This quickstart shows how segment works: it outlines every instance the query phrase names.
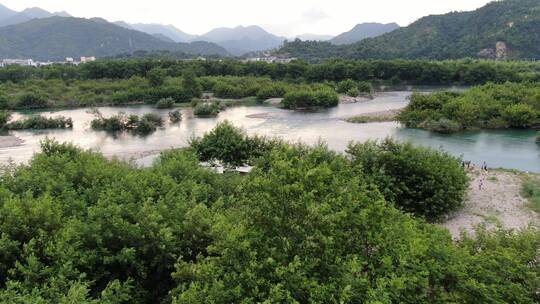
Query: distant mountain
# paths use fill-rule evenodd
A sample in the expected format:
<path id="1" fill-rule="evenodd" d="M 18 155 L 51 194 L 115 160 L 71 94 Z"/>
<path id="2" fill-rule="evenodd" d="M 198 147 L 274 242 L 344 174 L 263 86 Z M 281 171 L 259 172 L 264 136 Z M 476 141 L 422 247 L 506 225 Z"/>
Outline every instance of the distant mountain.
<path id="1" fill-rule="evenodd" d="M 4 6 L 0 4 L 0 21 L 4 19 L 9 18 L 17 14 L 17 12 L 10 9 L 5 6 Z"/>
<path id="2" fill-rule="evenodd" d="M 178 29 L 172 25 L 152 24 L 145 24 L 140 23 L 136 24 L 128 24 L 133 29 L 150 34 L 154 35 L 155 34 L 160 34 L 169 38 L 176 42 L 189 42 L 197 40 L 197 36 L 188 34 Z"/>
<path id="3" fill-rule="evenodd" d="M 303 41 L 326 41 L 330 40 L 334 38 L 334 36 L 330 35 L 309 34 L 308 34 L 303 34 L 295 37 L 295 39 L 299 39 Z"/>
<path id="4" fill-rule="evenodd" d="M 442 15 L 433 15 L 422 18 L 408 26 L 375 38 L 370 38 L 351 45 L 333 45 L 327 42 L 310 42 L 294 41 L 286 44 L 277 53 L 310 60 L 334 57 L 356 59 L 445 59 L 474 58 L 503 59 L 540 59 L 540 0 L 504 0 L 492 2 L 474 11 L 468 12 L 454 12 Z"/>
<path id="5" fill-rule="evenodd" d="M 133 27 L 129 24 L 127 22 L 121 21 L 117 21 L 115 22 L 111 22 L 114 24 L 121 27 L 128 29 L 133 29 Z"/>
<path id="6" fill-rule="evenodd" d="M 0 29 L 0 58 L 31 58 L 39 60 L 62 60 L 66 57 L 95 56 L 99 57 L 114 56 L 120 54 L 128 54 L 138 50 L 162 50 L 194 54 L 227 56 L 228 52 L 223 48 L 211 43 L 175 43 L 164 41 L 148 34 L 124 28 L 100 19 L 67 18 L 54 16 L 49 18 L 34 19 L 24 23 L 2 27 Z"/>
<path id="7" fill-rule="evenodd" d="M 220 45 L 233 54 L 238 56 L 250 52 L 272 49 L 280 46 L 286 38 L 277 36 L 269 33 L 259 26 L 249 26 L 247 27 L 241 26 L 233 28 L 217 28 L 197 38 L 197 39 L 205 41 L 213 42 Z"/>
<path id="8" fill-rule="evenodd" d="M 153 34 L 151 35 L 161 40 L 167 42 L 174 43 L 176 42 L 167 36 L 163 34 L 157 33 L 155 34 Z"/>
<path id="9" fill-rule="evenodd" d="M 3 17 L 1 11 L 7 8 L 2 6 L 0 9 L 0 27 L 4 26 L 17 24 L 22 23 L 29 21 L 33 19 L 47 18 L 55 16 L 66 17 L 72 17 L 66 11 L 52 13 L 37 7 L 28 8 L 20 12 L 15 12 L 8 9 L 7 16 Z"/>
<path id="10" fill-rule="evenodd" d="M 362 23 L 357 25 L 351 30 L 347 32 L 341 34 L 337 36 L 330 40 L 331 43 L 339 45 L 344 44 L 350 44 L 358 42 L 363 40 L 367 38 L 373 38 L 395 30 L 401 27 L 396 23 L 383 24 L 379 23 Z"/>

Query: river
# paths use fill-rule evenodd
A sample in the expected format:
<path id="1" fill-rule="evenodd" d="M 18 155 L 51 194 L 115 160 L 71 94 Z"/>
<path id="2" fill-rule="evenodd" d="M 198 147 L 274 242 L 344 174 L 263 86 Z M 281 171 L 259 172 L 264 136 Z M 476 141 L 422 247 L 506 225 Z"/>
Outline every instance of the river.
<path id="1" fill-rule="evenodd" d="M 39 151 L 39 142 L 47 137 L 54 138 L 60 142 L 71 142 L 81 147 L 102 152 L 105 156 L 117 156 L 125 159 L 137 158 L 139 163 L 145 165 L 151 163 L 157 153 L 162 150 L 186 146 L 192 136 L 199 136 L 210 130 L 220 121 L 228 120 L 252 134 L 283 138 L 289 141 L 312 144 L 321 140 L 326 142 L 331 149 L 343 151 L 349 142 L 392 137 L 401 141 L 409 141 L 415 144 L 444 150 L 478 164 L 487 163 L 489 167 L 497 167 L 535 172 L 540 172 L 540 145 L 535 143 L 536 132 L 529 130 L 506 130 L 465 132 L 451 135 L 437 134 L 421 130 L 403 128 L 397 123 L 392 122 L 361 124 L 348 123 L 342 119 L 356 115 L 401 108 L 407 104 L 410 91 L 379 92 L 372 101 L 349 104 L 341 104 L 336 108 L 315 112 L 301 112 L 289 111 L 270 106 L 241 106 L 229 108 L 221 113 L 215 118 L 194 118 L 190 109 L 182 110 L 184 118 L 180 124 L 166 124 L 165 127 L 148 136 L 137 136 L 128 134 L 112 135 L 105 132 L 91 130 L 89 125 L 94 116 L 88 113 L 88 109 L 72 109 L 40 113 L 47 116 L 62 115 L 74 119 L 74 126 L 73 130 L 18 131 L 10 133 L 25 141 L 21 146 L 0 148 L 0 163 L 5 163 L 11 160 L 17 163 L 28 161 L 34 153 Z M 158 110 L 150 106 L 134 106 L 132 107 L 103 107 L 99 110 L 107 116 L 121 112 L 131 114 L 158 113 L 166 119 L 169 110 Z M 28 114 L 16 113 L 14 118 L 20 118 Z"/>

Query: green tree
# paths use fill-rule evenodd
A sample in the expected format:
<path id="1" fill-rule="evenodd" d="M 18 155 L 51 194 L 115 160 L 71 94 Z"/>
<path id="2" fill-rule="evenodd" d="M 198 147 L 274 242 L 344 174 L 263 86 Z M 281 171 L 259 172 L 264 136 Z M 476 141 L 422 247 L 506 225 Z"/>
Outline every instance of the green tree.
<path id="1" fill-rule="evenodd" d="M 526 104 L 520 103 L 509 106 L 504 110 L 503 114 L 503 118 L 507 121 L 508 125 L 512 127 L 523 128 L 529 127 L 535 125 L 538 116 L 536 111 L 532 107 Z"/>
<path id="2" fill-rule="evenodd" d="M 165 69 L 159 68 L 154 68 L 147 72 L 146 77 L 151 85 L 155 87 L 159 87 L 163 85 L 165 81 L 166 73 Z"/>
<path id="3" fill-rule="evenodd" d="M 462 206 L 465 194 L 468 187 L 468 178 L 460 164 L 459 160 L 445 153 L 421 147 L 414 147 L 409 143 L 401 144 L 389 139 L 379 142 L 369 142 L 362 144 L 351 144 L 346 151 L 351 156 L 353 164 L 359 167 L 378 187 L 387 201 L 395 203 L 398 208 L 433 221 L 443 218 L 446 214 L 456 210 Z"/>
<path id="4" fill-rule="evenodd" d="M 202 87 L 195 76 L 195 73 L 191 70 L 187 70 L 183 72 L 183 75 L 182 86 L 187 95 L 191 98 L 200 98 L 202 94 Z"/>

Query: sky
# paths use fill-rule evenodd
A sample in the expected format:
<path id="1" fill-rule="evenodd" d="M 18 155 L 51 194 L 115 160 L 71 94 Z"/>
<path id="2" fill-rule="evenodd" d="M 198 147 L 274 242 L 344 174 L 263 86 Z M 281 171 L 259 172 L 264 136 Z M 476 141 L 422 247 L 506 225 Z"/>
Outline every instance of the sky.
<path id="1" fill-rule="evenodd" d="M 49 11 L 66 11 L 75 17 L 101 17 L 111 21 L 121 20 L 132 23 L 153 23 L 172 24 L 181 30 L 190 34 L 203 34 L 216 27 L 234 27 L 240 25 L 260 25 L 271 33 L 287 37 L 308 33 L 336 35 L 349 30 L 356 24 L 364 22 L 396 22 L 403 27 L 421 17 L 432 14 L 439 14 L 455 11 L 473 10 L 486 4 L 491 0 L 318 0 L 181 0 L 16 0 L 0 0 L 3 5 L 18 11 L 28 7 L 40 7 Z"/>

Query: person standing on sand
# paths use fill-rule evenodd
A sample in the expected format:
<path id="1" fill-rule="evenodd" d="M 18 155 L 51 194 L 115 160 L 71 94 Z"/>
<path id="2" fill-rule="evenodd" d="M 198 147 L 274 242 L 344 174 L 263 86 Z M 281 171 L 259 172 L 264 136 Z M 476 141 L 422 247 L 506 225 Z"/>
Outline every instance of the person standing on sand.
<path id="1" fill-rule="evenodd" d="M 479 190 L 483 190 L 484 178 L 483 176 L 479 181 Z"/>

